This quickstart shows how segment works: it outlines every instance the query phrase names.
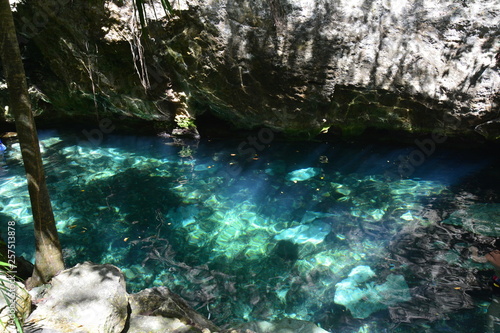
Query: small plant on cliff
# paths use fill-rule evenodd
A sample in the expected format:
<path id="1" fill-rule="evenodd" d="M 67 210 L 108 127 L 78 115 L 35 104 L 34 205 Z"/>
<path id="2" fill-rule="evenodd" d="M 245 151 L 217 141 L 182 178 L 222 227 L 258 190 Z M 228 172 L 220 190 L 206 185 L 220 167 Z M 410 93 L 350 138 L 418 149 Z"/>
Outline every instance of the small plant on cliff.
<path id="1" fill-rule="evenodd" d="M 175 116 L 175 122 L 179 128 L 191 128 L 195 127 L 195 125 L 192 118 L 184 114 L 179 114 Z"/>

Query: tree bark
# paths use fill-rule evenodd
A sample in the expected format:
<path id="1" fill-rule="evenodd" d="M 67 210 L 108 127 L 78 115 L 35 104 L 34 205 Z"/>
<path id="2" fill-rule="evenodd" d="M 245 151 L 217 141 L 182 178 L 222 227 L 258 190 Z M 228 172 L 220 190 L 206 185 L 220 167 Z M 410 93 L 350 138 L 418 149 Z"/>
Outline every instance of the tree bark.
<path id="1" fill-rule="evenodd" d="M 48 282 L 54 276 L 64 268 L 62 253 L 45 178 L 35 123 L 31 108 L 24 69 L 22 62 L 9 0 L 0 0 L 0 58 L 5 76 L 7 81 L 11 111 L 14 116 L 25 169 L 26 172 L 34 222 L 34 230 L 36 246 L 35 267 L 33 274 L 28 284 L 29 288 Z"/>

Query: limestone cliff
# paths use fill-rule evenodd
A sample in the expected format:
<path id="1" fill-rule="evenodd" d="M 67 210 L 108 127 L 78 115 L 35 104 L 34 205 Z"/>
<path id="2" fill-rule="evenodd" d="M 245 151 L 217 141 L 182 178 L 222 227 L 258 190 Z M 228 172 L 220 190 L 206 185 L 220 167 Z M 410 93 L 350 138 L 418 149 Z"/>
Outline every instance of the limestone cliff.
<path id="1" fill-rule="evenodd" d="M 192 127 L 196 117 L 204 112 L 209 112 L 239 128 L 267 127 L 290 134 L 312 137 L 321 132 L 340 133 L 348 136 L 360 134 L 368 128 L 383 129 L 419 134 L 435 131 L 451 136 L 483 137 L 492 140 L 500 139 L 500 49 L 499 24 L 500 2 L 492 0 L 463 1 L 399 0 L 175 0 L 176 12 L 167 16 L 160 5 L 146 8 L 149 19 L 147 33 L 141 33 L 130 1 L 28 0 L 17 7 L 17 22 L 26 57 L 27 71 L 38 101 L 47 118 L 86 119 L 110 117 L 117 122 L 135 118 L 163 122 L 167 129 Z"/>

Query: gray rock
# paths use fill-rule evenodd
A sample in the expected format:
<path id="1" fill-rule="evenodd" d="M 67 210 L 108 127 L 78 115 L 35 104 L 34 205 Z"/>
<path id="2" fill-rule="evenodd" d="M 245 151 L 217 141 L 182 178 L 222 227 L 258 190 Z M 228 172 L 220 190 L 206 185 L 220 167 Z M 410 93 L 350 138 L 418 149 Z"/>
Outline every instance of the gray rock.
<path id="1" fill-rule="evenodd" d="M 193 309 L 179 296 L 173 293 L 167 287 L 155 287 L 143 290 L 138 293 L 130 295 L 131 319 L 131 327 L 142 327 L 145 331 L 147 326 L 139 326 L 143 323 L 147 322 L 145 316 L 152 318 L 164 316 L 165 320 L 155 320 L 155 328 L 160 321 L 177 328 L 173 332 L 207 332 L 207 329 L 213 333 L 221 330 L 207 319 L 198 313 Z M 132 332 L 141 332 L 137 330 Z"/>
<path id="2" fill-rule="evenodd" d="M 192 36 L 176 36 L 185 39 L 189 49 L 175 48 L 182 55 L 193 49 L 192 62 L 184 61 L 187 66 L 185 80 L 215 105 L 218 114 L 236 123 L 269 126 L 286 131 L 320 131 L 332 126 L 347 132 L 357 133 L 368 127 L 399 129 L 411 132 L 441 130 L 447 134 L 478 126 L 479 133 L 486 133 L 483 125 L 497 118 L 500 77 L 495 57 L 498 52 L 497 14 L 500 9 L 500 3 L 487 0 L 459 4 L 455 1 L 399 1 L 391 0 L 327 2 L 317 0 L 269 1 L 265 0 L 221 2 L 187 0 L 206 27 L 196 33 L 205 37 L 199 42 Z M 209 86 L 217 75 L 228 83 L 215 90 Z M 210 48 L 203 48 L 202 43 L 209 44 Z M 495 135 L 489 129 L 488 138 Z M 221 49 L 225 56 L 217 56 Z"/>
<path id="3" fill-rule="evenodd" d="M 229 333 L 235 332 L 248 333 L 246 332 L 259 333 L 329 333 L 327 331 L 310 322 L 300 320 L 292 319 L 287 318 L 279 321 L 273 322 L 264 321 L 252 322 L 247 323 L 239 325 L 233 330 L 229 330 Z"/>
<path id="4" fill-rule="evenodd" d="M 124 329 L 128 315 L 128 295 L 125 288 L 125 282 L 122 272 L 116 267 L 110 264 L 100 265 L 87 262 L 63 271 L 51 280 L 51 287 L 43 294 L 43 298 L 36 299 L 37 308 L 28 318 L 25 332 L 56 332 L 121 333 Z"/>

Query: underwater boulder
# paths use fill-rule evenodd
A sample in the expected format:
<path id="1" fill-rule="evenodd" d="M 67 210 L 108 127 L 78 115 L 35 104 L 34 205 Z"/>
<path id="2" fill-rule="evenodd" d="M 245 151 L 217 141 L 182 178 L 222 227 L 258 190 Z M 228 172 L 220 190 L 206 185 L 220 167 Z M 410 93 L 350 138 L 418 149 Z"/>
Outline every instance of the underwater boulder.
<path id="1" fill-rule="evenodd" d="M 283 240 L 288 240 L 296 244 L 300 244 L 311 243 L 316 245 L 322 242 L 327 235 L 331 232 L 331 226 L 328 224 L 319 220 L 317 220 L 310 224 L 298 226 L 286 229 L 282 231 L 273 238 L 280 241 Z"/>
<path id="2" fill-rule="evenodd" d="M 369 317 L 372 313 L 411 299 L 408 286 L 403 276 L 391 274 L 387 277 L 386 282 L 380 285 L 364 283 L 376 275 L 369 266 L 362 265 L 353 269 L 347 278 L 336 284 L 336 290 L 334 298 L 335 303 L 346 307 L 351 313 L 354 318 L 363 319 Z"/>
<path id="3" fill-rule="evenodd" d="M 288 173 L 286 177 L 287 180 L 292 181 L 304 181 L 309 179 L 317 175 L 321 172 L 321 168 L 308 167 L 310 168 L 305 168 L 296 170 Z"/>

